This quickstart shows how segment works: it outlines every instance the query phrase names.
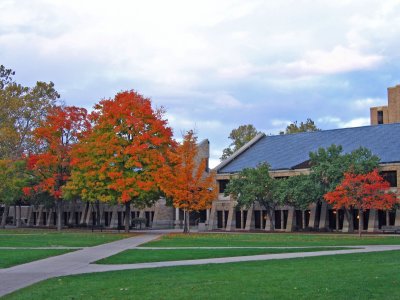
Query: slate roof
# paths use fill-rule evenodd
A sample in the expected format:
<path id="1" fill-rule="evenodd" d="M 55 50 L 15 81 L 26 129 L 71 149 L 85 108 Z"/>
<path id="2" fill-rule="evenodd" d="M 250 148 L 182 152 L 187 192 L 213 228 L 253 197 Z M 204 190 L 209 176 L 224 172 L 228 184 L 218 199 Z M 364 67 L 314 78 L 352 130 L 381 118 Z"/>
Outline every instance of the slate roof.
<path id="1" fill-rule="evenodd" d="M 387 163 L 400 162 L 400 123 L 389 124 L 339 129 L 321 131 L 286 135 L 268 136 L 264 135 L 250 145 L 244 146 L 248 148 L 238 155 L 221 163 L 216 169 L 218 173 L 233 173 L 241 171 L 243 168 L 256 167 L 259 163 L 266 162 L 270 164 L 272 170 L 284 170 L 293 169 L 297 166 L 302 166 L 309 158 L 309 152 L 314 152 L 321 147 L 326 148 L 333 144 L 343 146 L 343 153 L 348 153 L 362 146 L 369 149 L 381 159 L 381 163 Z"/>

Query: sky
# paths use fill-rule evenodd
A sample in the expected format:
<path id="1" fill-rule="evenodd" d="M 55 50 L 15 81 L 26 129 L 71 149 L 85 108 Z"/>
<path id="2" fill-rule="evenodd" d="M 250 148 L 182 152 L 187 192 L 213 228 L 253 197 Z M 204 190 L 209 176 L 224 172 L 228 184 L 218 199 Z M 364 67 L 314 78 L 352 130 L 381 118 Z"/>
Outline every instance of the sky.
<path id="1" fill-rule="evenodd" d="M 319 128 L 328 129 L 369 125 L 369 107 L 387 104 L 387 88 L 400 83 L 400 0 L 311 0 L 247 1 L 221 0 L 216 1 L 202 0 L 91 1 L 87 0 L 0 0 L 0 63 L 16 72 L 15 81 L 31 87 L 37 81 L 52 81 L 66 104 L 90 108 L 101 99 L 111 98 L 121 91 L 133 89 L 152 100 L 155 107 L 163 106 L 167 110 L 166 117 L 178 140 L 186 130 L 195 129 L 200 140 L 209 138 L 211 149 L 210 167 L 216 166 L 224 148 L 230 144 L 228 137 L 231 130 L 243 124 L 251 124 L 267 134 L 276 134 L 291 122 L 313 119 Z"/>

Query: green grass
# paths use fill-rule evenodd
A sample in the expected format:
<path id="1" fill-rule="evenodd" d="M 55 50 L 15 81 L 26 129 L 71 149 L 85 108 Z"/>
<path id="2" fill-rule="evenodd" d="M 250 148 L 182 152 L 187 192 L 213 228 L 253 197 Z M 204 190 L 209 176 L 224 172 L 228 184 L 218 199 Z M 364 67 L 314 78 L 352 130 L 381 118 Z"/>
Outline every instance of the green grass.
<path id="1" fill-rule="evenodd" d="M 72 251 L 73 250 L 59 249 L 24 249 L 12 250 L 0 249 L 0 268 L 6 268 L 17 265 L 37 260 L 42 259 L 53 256 L 64 254 Z"/>
<path id="2" fill-rule="evenodd" d="M 338 234 L 296 234 L 275 233 L 271 234 L 192 234 L 188 235 L 182 234 L 172 234 L 164 236 L 160 239 L 141 246 L 156 247 L 213 247 L 223 246 L 227 247 L 234 246 L 245 246 L 249 247 L 266 246 L 273 246 L 282 247 L 289 246 L 293 247 L 308 246 L 341 246 L 364 245 L 396 245 L 400 244 L 400 236 L 378 236 L 366 235 L 360 238 L 356 235 Z"/>
<path id="3" fill-rule="evenodd" d="M 58 246 L 73 247 L 86 247 L 93 246 L 122 239 L 133 235 L 95 232 L 93 233 L 89 231 L 88 232 L 64 231 L 59 232 L 55 231 L 44 230 L 0 230 L 0 247 L 54 247 Z"/>
<path id="4" fill-rule="evenodd" d="M 176 267 L 111 272 L 71 276 L 51 279 L 31 286 L 5 297 L 4 299 L 46 299 L 50 296 L 54 299 L 400 299 L 400 251 L 389 252 L 341 255 L 298 259 L 250 262 L 228 264 Z"/>
<path id="5" fill-rule="evenodd" d="M 97 264 L 125 264 L 149 262 L 171 261 L 182 260 L 189 260 L 198 259 L 213 258 L 256 255 L 263 254 L 291 253 L 298 252 L 305 252 L 320 251 L 349 249 L 347 248 L 334 247 L 336 248 L 294 248 L 286 249 L 282 248 L 264 249 L 234 249 L 236 248 L 228 249 L 170 249 L 133 249 L 124 251 L 104 259 L 94 262 Z"/>

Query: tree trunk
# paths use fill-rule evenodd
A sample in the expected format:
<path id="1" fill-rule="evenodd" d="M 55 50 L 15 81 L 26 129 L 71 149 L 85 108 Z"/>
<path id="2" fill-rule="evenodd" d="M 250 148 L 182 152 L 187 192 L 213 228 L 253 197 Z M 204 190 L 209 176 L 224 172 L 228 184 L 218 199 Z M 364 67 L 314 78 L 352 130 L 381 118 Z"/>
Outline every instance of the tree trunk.
<path id="1" fill-rule="evenodd" d="M 9 211 L 9 207 L 6 203 L 4 206 L 4 211 L 2 215 L 2 218 L 0 226 L 3 230 L 4 229 L 6 225 L 6 220 L 8 216 Z"/>
<path id="2" fill-rule="evenodd" d="M 129 231 L 130 223 L 129 225 L 131 211 L 130 208 L 130 201 L 125 203 L 125 232 L 128 233 Z"/>
<path id="3" fill-rule="evenodd" d="M 188 221 L 189 217 L 189 213 L 185 208 L 184 210 L 184 224 L 183 233 L 188 233 L 190 232 L 189 223 L 188 225 L 189 219 Z"/>
<path id="4" fill-rule="evenodd" d="M 62 206 L 62 199 L 57 199 L 56 202 L 57 208 L 56 206 L 57 212 L 57 231 L 61 231 L 62 229 L 62 213 L 63 215 Z"/>
<path id="5" fill-rule="evenodd" d="M 273 231 L 274 231 L 275 228 L 274 215 L 275 210 L 273 209 L 267 209 L 267 212 L 269 216 L 270 222 L 270 230 Z"/>
<path id="6" fill-rule="evenodd" d="M 358 221 L 359 227 L 358 229 L 359 237 L 361 237 L 364 223 L 363 220 L 364 222 L 363 217 L 363 210 L 361 209 L 360 208 L 358 213 L 359 219 Z"/>

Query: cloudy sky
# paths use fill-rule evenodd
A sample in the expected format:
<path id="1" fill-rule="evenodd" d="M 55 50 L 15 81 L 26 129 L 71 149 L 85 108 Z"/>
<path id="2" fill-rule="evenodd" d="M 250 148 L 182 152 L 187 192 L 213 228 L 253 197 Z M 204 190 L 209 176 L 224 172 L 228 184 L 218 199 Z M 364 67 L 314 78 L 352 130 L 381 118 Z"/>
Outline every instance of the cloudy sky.
<path id="1" fill-rule="evenodd" d="M 211 141 L 212 166 L 216 165 L 223 148 L 229 145 L 228 136 L 231 130 L 243 124 L 254 124 L 257 129 L 269 134 L 275 134 L 286 127 L 290 121 L 312 119 L 323 129 L 369 125 L 369 107 L 387 103 L 387 87 L 400 84 L 400 0 L 320 0 L 239 1 L 229 0 L 208 1 L 172 0 L 121 1 L 55 0 L 0 0 L 0 63 L 16 71 L 15 80 L 26 85 L 33 85 L 37 80 L 54 82 L 64 101 L 69 105 L 83 106 L 89 108 L 100 99 L 113 97 L 118 91 L 133 89 L 152 99 L 155 105 L 166 107 L 168 120 L 178 138 L 182 131 L 195 128 L 200 139 L 207 138 Z"/>

